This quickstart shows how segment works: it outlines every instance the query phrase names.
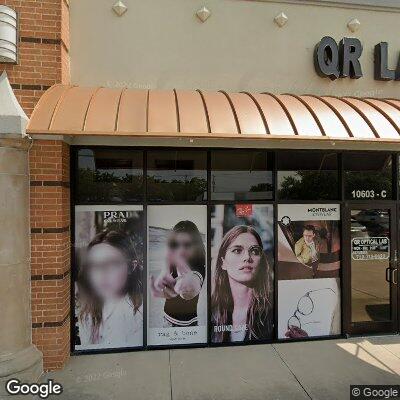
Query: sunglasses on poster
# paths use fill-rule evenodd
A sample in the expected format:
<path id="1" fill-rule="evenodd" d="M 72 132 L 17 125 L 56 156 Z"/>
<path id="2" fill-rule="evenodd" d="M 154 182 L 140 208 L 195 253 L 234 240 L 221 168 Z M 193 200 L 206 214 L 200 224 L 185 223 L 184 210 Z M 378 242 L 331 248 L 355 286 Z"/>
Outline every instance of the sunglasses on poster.
<path id="1" fill-rule="evenodd" d="M 292 316 L 288 319 L 287 324 L 287 329 L 289 330 L 293 327 L 302 328 L 302 326 L 310 324 L 320 323 L 322 321 L 312 321 L 304 323 L 301 322 L 301 316 L 307 316 L 311 315 L 314 310 L 315 306 L 314 300 L 310 297 L 311 293 L 322 291 L 329 290 L 336 295 L 336 292 L 331 288 L 320 288 L 322 289 L 317 289 L 306 292 L 298 301 L 296 309 Z"/>

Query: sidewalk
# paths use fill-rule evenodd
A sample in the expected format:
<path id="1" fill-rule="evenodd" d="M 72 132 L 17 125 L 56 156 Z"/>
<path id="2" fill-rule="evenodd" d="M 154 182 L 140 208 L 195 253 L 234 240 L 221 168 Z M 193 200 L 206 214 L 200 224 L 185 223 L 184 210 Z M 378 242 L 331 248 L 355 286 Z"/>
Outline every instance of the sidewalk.
<path id="1" fill-rule="evenodd" d="M 340 340 L 333 340 L 234 347 L 153 351 L 100 355 L 73 356 L 63 371 L 47 374 L 43 379 L 51 378 L 62 384 L 64 388 L 63 394 L 57 398 L 61 400 L 190 400 L 268 400 L 311 399 L 316 400 L 349 399 L 349 388 L 351 384 L 400 384 L 400 336 L 385 336 Z"/>

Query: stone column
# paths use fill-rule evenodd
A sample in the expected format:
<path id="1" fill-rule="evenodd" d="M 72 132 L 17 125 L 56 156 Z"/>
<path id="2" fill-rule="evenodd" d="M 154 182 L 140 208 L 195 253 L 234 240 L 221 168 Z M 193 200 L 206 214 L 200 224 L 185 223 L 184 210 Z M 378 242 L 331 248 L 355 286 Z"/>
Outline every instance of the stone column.
<path id="1" fill-rule="evenodd" d="M 30 242 L 28 152 L 31 140 L 25 135 L 25 129 L 28 119 L 19 105 L 14 95 L 5 73 L 0 76 L 0 399 L 5 395 L 5 382 L 14 377 L 24 382 L 31 383 L 37 381 L 43 371 L 42 362 L 42 355 L 32 343 L 32 334 L 30 292 Z"/>

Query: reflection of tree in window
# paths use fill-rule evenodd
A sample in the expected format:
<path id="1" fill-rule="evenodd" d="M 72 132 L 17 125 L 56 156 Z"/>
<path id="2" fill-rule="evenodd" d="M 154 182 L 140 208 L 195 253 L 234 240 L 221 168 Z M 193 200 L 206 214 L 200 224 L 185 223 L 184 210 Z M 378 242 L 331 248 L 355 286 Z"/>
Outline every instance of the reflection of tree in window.
<path id="1" fill-rule="evenodd" d="M 337 155 L 333 153 L 305 152 L 288 152 L 279 155 L 278 164 L 278 191 L 280 199 L 295 200 L 315 200 L 324 199 L 329 200 L 338 198 L 338 182 Z"/>
<path id="2" fill-rule="evenodd" d="M 81 149 L 78 154 L 78 187 L 77 194 L 80 202 L 121 202 L 140 201 L 143 197 L 143 187 L 142 152 L 133 152 Z"/>
<path id="3" fill-rule="evenodd" d="M 150 201 L 202 201 L 206 200 L 207 186 L 207 173 L 206 169 L 207 161 L 207 157 L 206 152 L 178 151 L 170 151 L 148 152 L 147 188 Z"/>
<path id="4" fill-rule="evenodd" d="M 392 158 L 390 154 L 370 152 L 371 153 L 350 153 L 344 155 L 344 163 L 345 195 L 345 199 L 353 199 L 358 197 L 353 196 L 353 191 L 374 191 L 374 198 L 392 199 Z M 386 191 L 386 197 L 381 197 L 382 191 Z"/>
<path id="5" fill-rule="evenodd" d="M 271 199 L 273 194 L 272 159 L 268 153 L 264 151 L 254 150 L 216 150 L 211 153 L 211 187 L 212 199 L 217 200 L 262 200 Z"/>

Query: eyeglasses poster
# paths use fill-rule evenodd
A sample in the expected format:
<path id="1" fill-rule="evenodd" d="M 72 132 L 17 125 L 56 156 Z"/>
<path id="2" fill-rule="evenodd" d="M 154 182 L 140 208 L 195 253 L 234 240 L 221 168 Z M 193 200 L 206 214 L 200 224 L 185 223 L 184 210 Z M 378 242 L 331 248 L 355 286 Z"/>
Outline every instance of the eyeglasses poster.
<path id="1" fill-rule="evenodd" d="M 206 251 L 207 235 L 207 207 L 202 205 L 148 206 L 147 218 L 148 222 L 148 319 L 148 325 L 147 344 L 152 345 L 178 345 L 207 343 L 207 256 Z"/>
<path id="2" fill-rule="evenodd" d="M 211 339 L 213 343 L 245 342 L 272 339 L 273 329 L 273 211 L 273 205 L 235 204 L 237 205 L 216 205 L 211 208 L 211 240 L 212 274 L 211 279 L 212 285 L 211 308 Z"/>
<path id="3" fill-rule="evenodd" d="M 340 206 L 336 204 L 291 204 L 278 206 L 278 261 L 277 265 L 278 287 L 278 338 L 283 339 L 305 338 L 340 334 L 340 270 L 341 266 L 340 251 Z"/>
<path id="4" fill-rule="evenodd" d="M 123 348 L 141 347 L 143 343 L 143 281 L 144 223 L 143 207 L 139 206 L 109 206 L 76 206 L 75 211 L 75 251 L 76 263 L 75 300 L 75 350 Z"/>

